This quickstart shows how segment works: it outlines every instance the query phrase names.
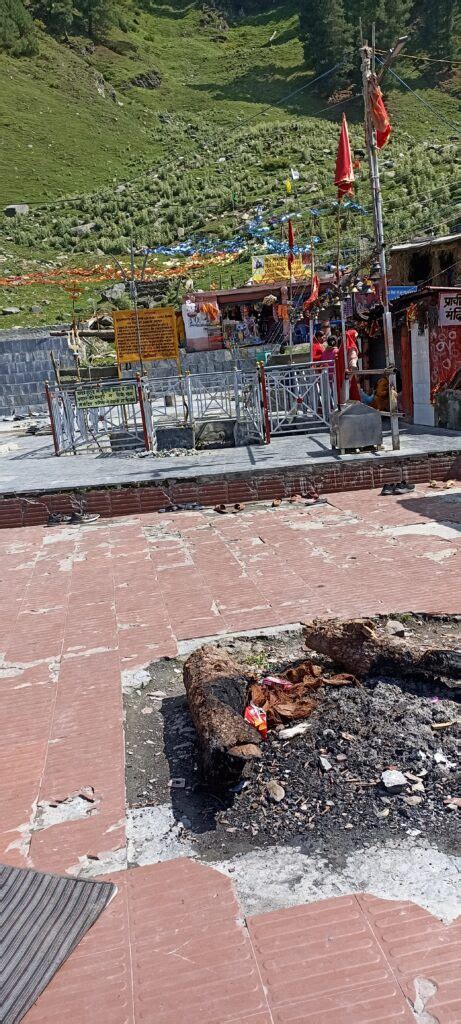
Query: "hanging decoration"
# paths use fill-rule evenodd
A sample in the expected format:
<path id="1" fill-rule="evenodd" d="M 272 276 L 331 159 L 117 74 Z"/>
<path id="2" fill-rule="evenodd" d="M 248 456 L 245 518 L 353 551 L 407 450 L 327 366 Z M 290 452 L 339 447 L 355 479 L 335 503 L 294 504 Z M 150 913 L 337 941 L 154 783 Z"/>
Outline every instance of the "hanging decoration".
<path id="1" fill-rule="evenodd" d="M 342 119 L 342 123 L 336 161 L 334 183 L 338 189 L 338 197 L 339 201 L 345 195 L 353 196 L 354 172 L 346 115 L 343 112 Z"/>
<path id="2" fill-rule="evenodd" d="M 310 296 L 304 301 L 303 305 L 303 309 L 306 311 L 310 310 L 312 306 L 316 303 L 319 297 L 320 284 L 318 275 L 314 274 L 312 281 L 311 292 Z"/>
<path id="3" fill-rule="evenodd" d="M 389 117 L 383 99 L 381 90 L 377 82 L 376 77 L 373 76 L 370 85 L 370 109 L 372 124 L 376 134 L 376 140 L 377 148 L 381 149 L 387 142 L 391 132 L 391 127 Z"/>

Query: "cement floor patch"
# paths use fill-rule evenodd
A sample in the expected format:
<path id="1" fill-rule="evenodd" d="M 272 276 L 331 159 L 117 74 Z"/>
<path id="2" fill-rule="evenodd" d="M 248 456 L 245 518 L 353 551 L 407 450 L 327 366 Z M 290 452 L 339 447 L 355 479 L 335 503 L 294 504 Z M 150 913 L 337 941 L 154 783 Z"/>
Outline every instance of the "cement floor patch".
<path id="1" fill-rule="evenodd" d="M 461 528 L 461 524 L 455 525 L 446 522 L 434 522 L 427 523 L 418 523 L 401 526 L 393 526 L 384 528 L 383 533 L 396 537 L 399 536 L 405 537 L 410 535 L 434 537 L 444 540 L 452 540 L 460 538 Z"/>
<path id="2" fill-rule="evenodd" d="M 423 840 L 403 839 L 355 850 L 335 863 L 335 849 L 331 851 L 331 860 L 315 854 L 305 854 L 299 849 L 283 846 L 254 851 L 212 865 L 232 877 L 240 903 L 246 914 L 258 914 L 285 907 L 314 902 L 322 899 L 364 891 L 384 899 L 407 900 L 415 902 L 446 923 L 454 921 L 461 911 L 460 884 L 461 858 L 442 852 Z"/>

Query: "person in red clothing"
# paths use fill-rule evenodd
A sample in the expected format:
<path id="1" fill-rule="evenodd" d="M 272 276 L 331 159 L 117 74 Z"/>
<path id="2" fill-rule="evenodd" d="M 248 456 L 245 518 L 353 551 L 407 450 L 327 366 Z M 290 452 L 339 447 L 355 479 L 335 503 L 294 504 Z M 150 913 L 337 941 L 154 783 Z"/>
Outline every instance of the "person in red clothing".
<path id="1" fill-rule="evenodd" d="M 323 360 L 325 351 L 326 344 L 324 335 L 322 331 L 318 329 L 314 335 L 312 349 L 312 362 L 319 362 Z"/>

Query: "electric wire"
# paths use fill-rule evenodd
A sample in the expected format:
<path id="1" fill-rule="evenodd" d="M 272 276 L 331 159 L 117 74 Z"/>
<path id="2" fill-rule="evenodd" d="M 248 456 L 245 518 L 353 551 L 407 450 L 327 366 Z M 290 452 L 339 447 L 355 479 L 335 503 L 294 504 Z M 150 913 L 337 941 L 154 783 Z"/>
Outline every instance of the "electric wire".
<path id="1" fill-rule="evenodd" d="M 386 68 L 387 72 L 390 74 L 413 95 L 419 102 L 433 113 L 435 114 L 438 119 L 443 121 L 451 128 L 457 131 L 461 130 L 461 124 L 451 122 L 442 114 L 438 111 L 430 104 L 416 93 L 406 81 L 390 68 Z M 377 59 L 382 66 L 384 63 L 378 56 Z"/>
<path id="2" fill-rule="evenodd" d="M 398 54 L 396 56 L 405 60 L 410 59 L 423 63 L 429 62 L 432 63 L 441 63 L 453 65 L 461 65 L 461 60 L 445 58 L 434 58 L 409 54 L 405 51 Z M 392 51 L 387 51 L 379 49 L 375 49 L 375 54 L 380 54 L 387 57 L 392 56 Z"/>

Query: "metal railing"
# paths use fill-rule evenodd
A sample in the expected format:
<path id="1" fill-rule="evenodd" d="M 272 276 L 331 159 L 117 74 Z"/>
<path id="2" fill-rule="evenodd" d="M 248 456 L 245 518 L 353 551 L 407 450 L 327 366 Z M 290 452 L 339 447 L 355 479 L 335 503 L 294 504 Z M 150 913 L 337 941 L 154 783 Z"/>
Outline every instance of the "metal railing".
<path id="1" fill-rule="evenodd" d="M 155 449 L 155 433 L 150 404 L 144 383 L 140 380 L 124 381 L 112 381 L 110 385 L 98 384 L 83 384 L 53 387 L 46 383 L 45 388 L 54 445 L 56 455 L 95 452 L 102 454 L 131 451 Z"/>
<path id="2" fill-rule="evenodd" d="M 304 433 L 329 424 L 332 409 L 336 406 L 336 397 L 335 378 L 330 376 L 331 372 L 327 364 L 317 364 L 296 365 L 292 364 L 280 367 L 269 367 L 261 369 L 260 374 L 265 383 L 265 389 L 267 393 L 267 413 L 270 435 L 277 435 L 297 433 Z"/>
<path id="3" fill-rule="evenodd" d="M 264 368 L 261 364 L 252 371 L 235 370 L 202 374 L 187 374 L 163 378 L 149 377 L 96 384 L 78 384 L 53 388 L 47 385 L 46 391 L 56 455 L 96 450 L 102 453 L 140 449 L 156 450 L 156 429 L 163 426 L 190 427 L 194 431 L 200 424 L 218 420 L 235 421 L 236 444 L 243 444 L 255 441 L 269 443 L 272 436 L 309 432 L 329 425 L 332 410 L 337 406 L 335 380 L 327 363 L 307 363 Z"/>
<path id="4" fill-rule="evenodd" d="M 272 435 L 307 432 L 329 425 L 332 409 L 337 406 L 336 383 L 330 363 L 306 363 L 264 368 L 260 366 L 248 371 L 236 370 L 161 378 L 149 377 L 146 382 L 153 422 L 156 426 L 171 425 L 195 427 L 207 421 L 220 419 L 235 420 L 237 443 L 244 443 L 253 440 L 268 441 Z"/>

